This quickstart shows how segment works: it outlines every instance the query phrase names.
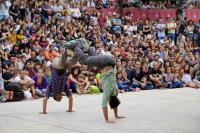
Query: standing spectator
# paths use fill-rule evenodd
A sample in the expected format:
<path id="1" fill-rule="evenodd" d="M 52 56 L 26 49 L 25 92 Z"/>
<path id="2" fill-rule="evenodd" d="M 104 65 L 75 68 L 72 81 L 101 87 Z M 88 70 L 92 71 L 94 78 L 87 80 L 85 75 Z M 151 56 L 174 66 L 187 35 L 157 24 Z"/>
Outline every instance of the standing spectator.
<path id="1" fill-rule="evenodd" d="M 190 40 L 191 41 L 193 41 L 194 27 L 193 22 L 190 20 L 188 23 L 187 27 L 186 28 L 186 33 Z"/>
<path id="2" fill-rule="evenodd" d="M 77 4 L 74 3 L 72 9 L 71 7 L 72 17 L 78 19 L 81 17 L 81 13 L 79 7 L 78 9 Z"/>
<path id="3" fill-rule="evenodd" d="M 165 32 L 166 26 L 163 22 L 163 20 L 164 19 L 160 18 L 159 22 L 156 26 L 157 31 L 157 35 L 159 42 L 163 39 L 164 39 L 165 35 Z"/>
<path id="4" fill-rule="evenodd" d="M 121 30 L 122 22 L 120 18 L 119 14 L 116 14 L 114 11 L 113 16 L 113 18 L 111 22 L 112 22 L 112 32 L 117 33 L 121 33 Z"/>
<path id="5" fill-rule="evenodd" d="M 45 94 L 47 87 L 47 81 L 45 77 L 42 69 L 40 69 L 40 71 L 39 69 L 37 73 L 32 79 L 34 80 L 35 84 L 34 85 L 36 93 L 36 95 L 38 95 L 40 97 L 44 97 L 45 95 Z"/>
<path id="6" fill-rule="evenodd" d="M 175 42 L 175 38 L 176 26 L 177 28 L 176 22 L 172 19 L 174 18 L 169 18 L 167 25 L 168 35 L 169 38 L 174 42 Z"/>
<path id="7" fill-rule="evenodd" d="M 1 0 L 0 3 L 0 21 L 3 20 L 7 19 L 9 16 L 9 9 L 11 5 L 10 1 L 8 0 Z"/>
<path id="8" fill-rule="evenodd" d="M 103 13 L 104 12 L 100 12 L 100 14 L 97 19 L 98 23 L 101 28 L 105 28 L 106 24 L 106 18 Z"/>
<path id="9" fill-rule="evenodd" d="M 19 14 L 19 7 L 16 1 L 13 1 L 13 2 L 9 9 L 9 12 L 13 19 L 14 20 L 16 20 Z"/>

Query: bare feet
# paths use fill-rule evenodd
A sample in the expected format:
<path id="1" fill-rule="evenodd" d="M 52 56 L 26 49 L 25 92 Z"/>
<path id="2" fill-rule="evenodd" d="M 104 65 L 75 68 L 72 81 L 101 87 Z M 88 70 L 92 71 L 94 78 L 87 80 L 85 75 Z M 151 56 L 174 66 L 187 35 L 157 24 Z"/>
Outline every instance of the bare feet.
<path id="1" fill-rule="evenodd" d="M 41 112 L 38 114 L 47 114 L 47 112 Z"/>
<path id="2" fill-rule="evenodd" d="M 124 93 L 124 90 L 120 90 L 117 92 L 121 93 Z"/>
<path id="3" fill-rule="evenodd" d="M 76 112 L 73 110 L 68 110 L 65 112 Z"/>
<path id="4" fill-rule="evenodd" d="M 139 92 L 140 90 L 140 88 L 136 88 L 135 91 L 135 92 Z"/>
<path id="5" fill-rule="evenodd" d="M 36 95 L 33 95 L 32 98 L 34 99 L 38 99 L 40 98 Z"/>
<path id="6" fill-rule="evenodd" d="M 122 116 L 119 116 L 115 118 L 118 119 L 122 119 L 127 117 Z"/>
<path id="7" fill-rule="evenodd" d="M 115 122 L 110 120 L 106 120 L 106 123 L 115 123 Z"/>

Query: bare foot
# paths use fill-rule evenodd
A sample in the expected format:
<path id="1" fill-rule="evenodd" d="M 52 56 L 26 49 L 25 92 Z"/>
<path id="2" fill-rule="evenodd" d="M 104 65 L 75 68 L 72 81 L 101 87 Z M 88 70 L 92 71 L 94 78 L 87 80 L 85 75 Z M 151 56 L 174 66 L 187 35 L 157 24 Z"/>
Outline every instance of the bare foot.
<path id="1" fill-rule="evenodd" d="M 107 119 L 106 123 L 116 123 L 114 121 L 108 120 Z"/>
<path id="2" fill-rule="evenodd" d="M 115 118 L 118 119 L 122 119 L 127 117 L 122 116 L 119 116 Z"/>
<path id="3" fill-rule="evenodd" d="M 41 112 L 38 114 L 47 114 L 47 112 Z"/>
<path id="4" fill-rule="evenodd" d="M 65 112 L 76 112 L 73 110 L 68 110 Z"/>

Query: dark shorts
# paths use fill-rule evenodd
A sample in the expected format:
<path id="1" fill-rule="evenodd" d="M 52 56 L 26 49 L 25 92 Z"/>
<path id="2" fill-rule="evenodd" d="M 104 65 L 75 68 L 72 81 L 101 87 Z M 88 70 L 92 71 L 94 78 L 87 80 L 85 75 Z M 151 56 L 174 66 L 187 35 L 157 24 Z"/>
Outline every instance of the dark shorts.
<path id="1" fill-rule="evenodd" d="M 24 93 L 22 92 L 14 92 L 13 95 L 13 99 L 11 100 L 15 101 L 19 101 L 24 99 Z"/>

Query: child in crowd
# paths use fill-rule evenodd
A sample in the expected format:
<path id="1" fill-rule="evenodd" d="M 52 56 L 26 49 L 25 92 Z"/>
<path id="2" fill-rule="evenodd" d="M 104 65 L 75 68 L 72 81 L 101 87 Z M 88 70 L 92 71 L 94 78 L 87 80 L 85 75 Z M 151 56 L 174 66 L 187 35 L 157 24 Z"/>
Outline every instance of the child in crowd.
<path id="1" fill-rule="evenodd" d="M 89 89 L 89 82 L 87 82 L 87 77 L 83 76 L 85 75 L 80 74 L 78 77 L 78 79 L 77 79 L 79 83 L 77 87 L 77 90 L 76 90 L 78 94 L 88 94 L 90 92 Z"/>
<path id="2" fill-rule="evenodd" d="M 100 93 L 100 89 L 98 87 L 98 83 L 96 79 L 95 80 L 95 76 L 94 73 L 89 73 L 88 76 L 89 89 L 90 93 L 93 93 L 91 94 L 96 93 L 96 94 Z"/>
<path id="3" fill-rule="evenodd" d="M 178 88 L 186 86 L 185 85 L 183 81 L 181 81 L 179 73 L 179 71 L 180 70 L 176 69 L 173 74 L 172 87 L 173 88 Z"/>
<path id="4" fill-rule="evenodd" d="M 168 84 L 167 85 L 167 88 L 172 88 L 172 86 L 173 76 L 171 72 L 171 68 L 169 67 L 167 67 L 165 73 L 163 77 L 164 79 L 164 83 Z"/>
<path id="5" fill-rule="evenodd" d="M 126 81 L 125 80 L 123 76 L 123 73 L 121 72 L 117 72 L 116 76 L 117 78 L 117 84 L 119 91 L 119 93 L 128 92 L 134 90 L 130 88 L 130 86 L 125 84 Z"/>
<path id="6" fill-rule="evenodd" d="M 34 87 L 35 85 L 36 95 L 38 95 L 40 97 L 44 97 L 45 95 L 45 94 L 47 87 L 47 81 L 43 73 L 43 70 L 41 69 L 39 69 L 36 75 L 32 78 L 35 82 Z"/>

